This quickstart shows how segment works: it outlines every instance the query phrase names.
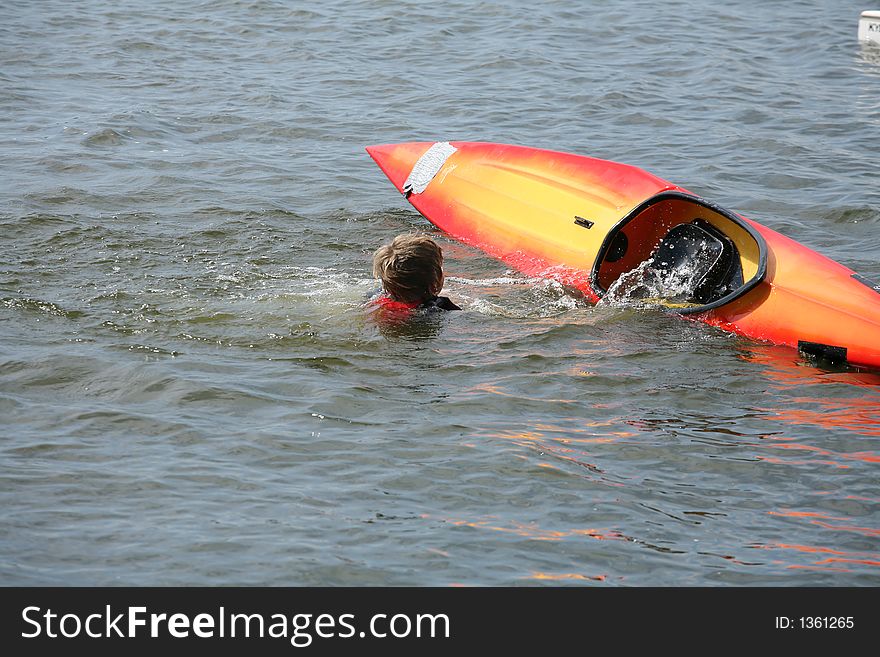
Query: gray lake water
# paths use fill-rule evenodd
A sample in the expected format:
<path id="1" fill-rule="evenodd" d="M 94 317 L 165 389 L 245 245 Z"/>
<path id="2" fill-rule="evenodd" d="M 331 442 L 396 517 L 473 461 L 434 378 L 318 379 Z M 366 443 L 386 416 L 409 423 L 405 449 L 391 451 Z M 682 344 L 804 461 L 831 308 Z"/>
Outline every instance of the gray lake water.
<path id="1" fill-rule="evenodd" d="M 880 374 L 820 370 L 787 349 L 758 344 L 657 311 L 589 306 L 550 283 L 531 280 L 433 230 L 399 195 L 362 149 L 367 144 L 421 140 L 490 140 L 574 152 L 635 164 L 792 237 L 870 277 L 880 277 L 880 188 L 876 155 L 880 133 L 880 49 L 861 48 L 855 39 L 862 2 L 552 2 L 261 1 L 143 2 L 6 0 L 0 31 L 0 583 L 26 585 L 859 585 L 880 585 Z M 369 253 L 394 235 L 413 230 L 433 234 L 445 250 L 448 294 L 465 310 L 395 328 L 379 325 L 362 306 L 372 288 Z"/>

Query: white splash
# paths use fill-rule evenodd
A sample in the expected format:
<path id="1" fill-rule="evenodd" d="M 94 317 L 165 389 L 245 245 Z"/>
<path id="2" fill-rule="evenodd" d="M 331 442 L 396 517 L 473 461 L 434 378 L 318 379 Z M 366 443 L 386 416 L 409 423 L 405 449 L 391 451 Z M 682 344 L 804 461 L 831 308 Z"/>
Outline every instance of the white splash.
<path id="1" fill-rule="evenodd" d="M 698 259 L 674 267 L 664 268 L 669 263 L 663 262 L 657 263 L 653 257 L 644 261 L 633 269 L 623 274 L 611 284 L 601 302 L 611 306 L 642 305 L 700 305 L 693 300 L 693 295 L 705 271 L 695 266 Z M 701 250 L 708 248 L 701 245 Z"/>
<path id="2" fill-rule="evenodd" d="M 445 281 L 472 286 L 488 286 L 511 285 L 533 285 L 542 279 L 505 277 L 499 277 L 483 279 L 475 279 L 453 276 L 448 276 Z"/>

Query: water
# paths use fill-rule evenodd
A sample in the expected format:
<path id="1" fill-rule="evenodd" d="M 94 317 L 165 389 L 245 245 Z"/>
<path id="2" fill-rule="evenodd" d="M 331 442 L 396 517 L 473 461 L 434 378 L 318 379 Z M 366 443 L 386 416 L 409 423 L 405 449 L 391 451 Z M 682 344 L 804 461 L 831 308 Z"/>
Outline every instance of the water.
<path id="1" fill-rule="evenodd" d="M 418 140 L 485 140 L 553 148 L 633 163 L 797 239 L 870 277 L 880 278 L 880 199 L 875 152 L 880 118 L 880 55 L 855 42 L 861 3 L 559 2 L 287 2 L 216 0 L 190 3 L 6 2 L 0 33 L 0 492 L 0 580 L 3 584 L 320 585 L 877 585 L 880 581 L 877 467 L 880 460 L 880 375 L 816 369 L 789 350 L 758 344 L 656 310 L 588 305 L 550 283 L 528 279 L 443 236 L 448 295 L 465 310 L 396 327 L 379 325 L 360 305 L 371 289 L 369 253 L 399 232 L 432 230 L 395 191 L 362 149 L 366 144 Z"/>

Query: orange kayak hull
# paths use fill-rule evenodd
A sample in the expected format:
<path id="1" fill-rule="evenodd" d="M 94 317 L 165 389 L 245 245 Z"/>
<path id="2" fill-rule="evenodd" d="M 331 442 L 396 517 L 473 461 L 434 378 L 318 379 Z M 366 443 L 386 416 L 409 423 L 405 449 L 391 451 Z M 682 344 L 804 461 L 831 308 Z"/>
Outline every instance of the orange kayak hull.
<path id="1" fill-rule="evenodd" d="M 731 235 L 741 252 L 746 283 L 738 292 L 709 305 L 683 311 L 691 317 L 745 337 L 793 347 L 816 356 L 860 366 L 880 367 L 880 290 L 848 268 L 764 226 L 701 199 L 678 186 L 634 166 L 588 157 L 520 146 L 474 142 L 413 142 L 366 147 L 368 152 L 392 183 L 427 220 L 453 237 L 506 262 L 527 275 L 549 277 L 576 288 L 594 303 L 602 297 L 616 271 L 608 256 L 610 237 L 628 231 L 629 241 L 660 240 L 655 224 L 664 222 L 664 212 L 673 207 L 694 207 Z"/>

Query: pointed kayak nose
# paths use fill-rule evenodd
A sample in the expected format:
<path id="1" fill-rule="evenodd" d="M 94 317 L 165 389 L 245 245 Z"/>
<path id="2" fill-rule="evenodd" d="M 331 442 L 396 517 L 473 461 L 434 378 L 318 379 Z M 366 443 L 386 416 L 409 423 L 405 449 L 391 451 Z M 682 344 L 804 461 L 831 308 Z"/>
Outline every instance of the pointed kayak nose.
<path id="1" fill-rule="evenodd" d="M 398 190 L 403 194 L 403 185 L 419 158 L 432 146 L 434 142 L 407 142 L 409 143 L 389 144 L 367 146 L 366 150 Z"/>

